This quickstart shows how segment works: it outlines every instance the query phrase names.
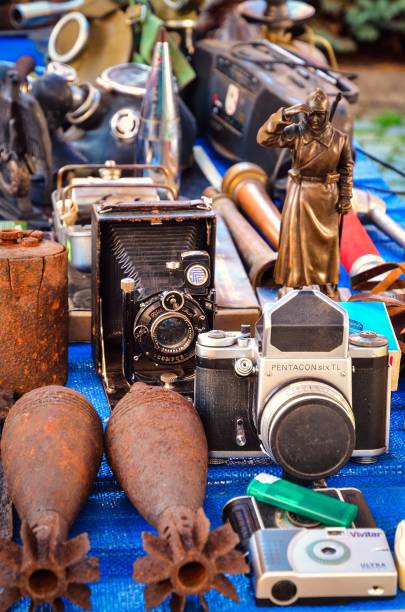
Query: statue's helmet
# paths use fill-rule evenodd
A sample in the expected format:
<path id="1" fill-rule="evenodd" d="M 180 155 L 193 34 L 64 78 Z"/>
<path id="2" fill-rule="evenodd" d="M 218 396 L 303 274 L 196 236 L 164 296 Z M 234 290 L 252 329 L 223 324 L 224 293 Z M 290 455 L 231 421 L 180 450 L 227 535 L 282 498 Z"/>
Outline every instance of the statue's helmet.
<path id="1" fill-rule="evenodd" d="M 310 108 L 311 112 L 324 112 L 328 113 L 329 109 L 329 103 L 328 98 L 324 92 L 319 88 L 315 89 L 308 97 L 306 101 L 307 106 Z"/>

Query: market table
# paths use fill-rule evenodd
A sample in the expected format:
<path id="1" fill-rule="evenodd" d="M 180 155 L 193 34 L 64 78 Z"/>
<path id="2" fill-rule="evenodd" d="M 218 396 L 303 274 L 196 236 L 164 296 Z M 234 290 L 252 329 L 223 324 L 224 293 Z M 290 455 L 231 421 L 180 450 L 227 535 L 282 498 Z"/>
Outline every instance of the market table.
<path id="1" fill-rule="evenodd" d="M 99 583 L 91 585 L 93 609 L 99 612 L 131 612 L 143 609 L 143 587 L 134 583 L 131 579 L 133 560 L 143 553 L 140 532 L 150 528 L 131 505 L 113 477 L 104 457 L 92 494 L 71 531 L 72 536 L 87 530 L 91 543 L 91 554 L 100 558 L 101 576 Z M 404 429 L 405 407 L 405 380 L 401 380 L 399 391 L 392 396 L 390 452 L 373 465 L 360 465 L 350 462 L 335 476 L 328 479 L 328 486 L 357 487 L 363 491 L 378 525 L 385 531 L 392 546 L 397 523 L 405 517 L 405 433 Z M 280 470 L 276 466 L 256 460 L 243 465 L 237 463 L 225 466 L 210 466 L 209 471 L 205 509 L 213 527 L 221 525 L 221 511 L 225 501 L 244 493 L 251 478 L 263 470 L 280 475 Z M 97 410 L 105 425 L 110 413 L 100 379 L 94 369 L 90 344 L 76 344 L 69 347 L 69 371 L 68 386 L 84 394 Z M 371 601 L 363 599 L 339 604 L 301 605 L 290 606 L 289 610 L 305 612 L 316 609 L 332 611 L 405 610 L 405 592 L 400 591 L 396 597 Z M 246 612 L 256 609 L 250 578 L 246 576 L 231 577 L 239 593 L 242 603 L 236 604 L 213 591 L 206 595 L 211 611 L 242 610 Z M 385 187 L 374 165 L 361 155 L 356 159 L 356 186 L 363 184 Z M 402 249 L 391 242 L 375 227 L 367 226 L 382 256 L 389 260 L 401 261 L 403 257 Z M 396 196 L 388 196 L 386 200 L 390 214 L 400 223 L 403 218 L 405 204 Z M 200 610 L 198 599 L 189 598 L 186 610 Z M 12 609 L 20 611 L 28 610 L 28 603 L 22 602 Z M 348 278 L 342 269 L 341 285 L 348 285 Z M 77 607 L 67 602 L 66 610 L 77 610 Z M 170 610 L 166 602 L 158 610 Z M 218 167 L 222 172 L 224 167 L 217 158 Z"/>
<path id="2" fill-rule="evenodd" d="M 100 559 L 101 577 L 99 582 L 91 586 L 93 611 L 101 612 L 131 612 L 143 609 L 143 586 L 134 583 L 131 576 L 134 559 L 143 554 L 140 532 L 150 528 L 131 505 L 113 477 L 104 457 L 90 497 L 71 531 L 71 537 L 84 531 L 89 533 L 92 554 Z M 375 464 L 364 466 L 349 462 L 335 477 L 328 479 L 328 486 L 355 487 L 361 489 L 369 504 L 378 526 L 385 530 L 392 547 L 397 522 L 405 518 L 405 489 L 404 484 L 405 462 L 405 381 L 401 380 L 399 391 L 393 394 L 391 422 L 390 451 Z M 233 497 L 244 494 L 250 479 L 263 470 L 279 475 L 281 470 L 273 465 L 256 460 L 243 465 L 211 466 L 209 469 L 205 509 L 213 527 L 221 525 L 221 511 L 225 502 Z M 69 347 L 69 376 L 67 385 L 85 395 L 97 410 L 105 425 L 110 413 L 100 380 L 94 369 L 90 344 L 76 344 Z M 405 610 L 405 592 L 400 591 L 395 598 L 375 600 L 355 600 L 341 604 L 299 605 L 289 606 L 289 610 L 305 612 L 316 610 L 323 611 Z M 207 595 L 207 601 L 212 611 L 242 610 L 248 612 L 256 609 L 250 578 L 242 575 L 231 578 L 239 593 L 241 604 L 236 604 L 213 591 Z M 356 187 L 372 185 L 383 188 L 387 187 L 378 174 L 377 167 L 358 153 L 355 170 Z M 383 257 L 390 261 L 403 261 L 403 250 L 388 239 L 375 226 L 367 226 L 371 236 Z M 397 196 L 387 195 L 386 200 L 389 214 L 400 223 L 404 221 L 404 204 Z M 14 59 L 25 51 L 23 43 L 18 50 L 11 42 L 0 39 L 0 59 Z M 189 598 L 186 610 L 201 610 L 197 598 Z M 22 611 L 28 610 L 28 601 L 22 601 L 12 609 Z M 341 286 L 348 286 L 348 275 L 341 269 Z M 216 157 L 217 168 L 223 172 L 225 165 Z M 79 609 L 66 601 L 67 612 Z M 158 610 L 170 610 L 167 601 Z M 19 525 L 16 520 L 15 530 L 17 535 Z"/>

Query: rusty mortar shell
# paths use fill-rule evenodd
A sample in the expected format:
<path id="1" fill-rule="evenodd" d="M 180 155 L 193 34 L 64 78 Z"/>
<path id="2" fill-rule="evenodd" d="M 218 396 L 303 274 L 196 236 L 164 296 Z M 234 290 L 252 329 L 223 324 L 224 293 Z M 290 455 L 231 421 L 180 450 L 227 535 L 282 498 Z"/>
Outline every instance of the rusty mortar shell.
<path id="1" fill-rule="evenodd" d="M 208 464 L 207 443 L 202 424 L 191 402 L 174 391 L 137 382 L 117 405 L 110 416 L 106 432 L 106 451 L 110 466 L 130 501 L 147 521 L 159 531 L 159 537 L 144 531 L 142 535 L 144 548 L 148 555 L 135 561 L 133 579 L 147 585 L 144 596 L 147 610 L 157 606 L 173 593 L 172 608 L 183 611 L 187 594 L 197 594 L 205 607 L 204 593 L 213 588 L 235 601 L 239 601 L 235 588 L 223 574 L 247 572 L 247 566 L 240 552 L 233 550 L 239 539 L 228 523 L 209 534 L 209 522 L 202 508 L 205 492 Z"/>
<path id="2" fill-rule="evenodd" d="M 1 440 L 1 450 L 4 474 L 10 496 L 21 520 L 22 547 L 12 542 L 0 541 L 0 586 L 4 587 L 0 595 L 0 610 L 6 610 L 22 597 L 30 598 L 33 611 L 39 604 L 47 603 L 56 611 L 63 610 L 63 596 L 84 609 L 90 609 L 90 590 L 86 583 L 99 579 L 98 559 L 85 557 L 90 548 L 87 533 L 66 541 L 69 529 L 89 494 L 101 461 L 103 446 L 103 433 L 100 419 L 91 404 L 80 394 L 70 389 L 54 385 L 33 390 L 18 400 L 11 409 L 6 419 Z"/>
<path id="3" fill-rule="evenodd" d="M 281 220 L 281 215 L 279 211 L 268 195 L 265 188 L 268 178 L 264 170 L 257 165 L 249 162 L 241 162 L 231 166 L 224 176 L 222 184 L 222 191 L 228 195 L 237 203 L 247 216 L 269 241 L 276 250 L 278 249 Z"/>
<path id="4" fill-rule="evenodd" d="M 273 280 L 274 265 L 277 258 L 277 253 L 272 250 L 253 227 L 238 210 L 236 206 L 229 196 L 216 190 L 209 186 L 204 192 L 205 196 L 213 199 L 213 208 L 221 214 L 230 232 L 248 272 L 251 283 L 254 288 L 271 284 Z"/>
<path id="5" fill-rule="evenodd" d="M 0 385 L 11 389 L 19 395 L 38 387 L 53 384 L 64 384 L 67 376 L 68 302 L 67 289 L 67 254 L 64 246 L 49 240 L 44 240 L 41 231 L 0 230 Z"/>

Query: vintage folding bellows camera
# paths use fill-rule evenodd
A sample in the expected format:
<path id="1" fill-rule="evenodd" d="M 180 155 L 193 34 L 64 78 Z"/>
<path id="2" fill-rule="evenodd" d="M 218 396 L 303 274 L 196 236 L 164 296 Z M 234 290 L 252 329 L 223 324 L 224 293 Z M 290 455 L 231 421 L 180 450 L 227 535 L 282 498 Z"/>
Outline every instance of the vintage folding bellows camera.
<path id="1" fill-rule="evenodd" d="M 282 466 L 286 472 L 298 478 L 315 480 L 335 473 L 352 456 L 363 462 L 372 462 L 388 448 L 390 402 L 390 378 L 387 338 L 372 331 L 363 331 L 349 336 L 349 319 L 345 309 L 318 291 L 294 289 L 276 303 L 267 306 L 256 329 L 256 339 L 245 333 L 213 331 L 199 335 L 196 350 L 195 404 L 204 424 L 211 457 L 221 458 L 266 455 Z"/>
<path id="2" fill-rule="evenodd" d="M 201 132 L 220 154 L 234 161 L 247 160 L 259 164 L 270 176 L 278 166 L 278 176 L 285 176 L 291 164 L 289 151 L 271 148 L 265 149 L 256 142 L 257 131 L 271 114 L 281 107 L 287 107 L 306 100 L 307 96 L 319 86 L 327 94 L 331 105 L 339 92 L 343 98 L 336 110 L 333 122 L 336 127 L 346 133 L 351 134 L 358 96 L 358 86 L 347 78 L 326 67 L 315 68 L 307 65 L 304 59 L 291 51 L 265 40 L 231 44 L 227 41 L 205 38 L 197 43 L 193 63 L 199 77 L 192 100 L 192 108 Z"/>
<path id="3" fill-rule="evenodd" d="M 149 200 L 127 201 L 106 198 L 103 202 L 93 206 L 93 272 L 94 276 L 93 307 L 93 338 L 96 349 L 96 361 L 112 405 L 127 389 L 129 384 L 139 380 L 154 384 L 166 383 L 172 385 L 180 392 L 192 391 L 195 366 L 195 345 L 198 334 L 212 328 L 215 298 L 214 281 L 215 215 L 208 200 L 159 200 L 157 196 Z"/>

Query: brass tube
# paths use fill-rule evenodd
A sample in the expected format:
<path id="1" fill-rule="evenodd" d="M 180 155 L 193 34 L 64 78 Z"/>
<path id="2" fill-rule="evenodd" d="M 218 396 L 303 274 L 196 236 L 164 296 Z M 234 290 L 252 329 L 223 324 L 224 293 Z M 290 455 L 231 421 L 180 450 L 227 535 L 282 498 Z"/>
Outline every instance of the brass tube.
<path id="1" fill-rule="evenodd" d="M 252 163 L 246 162 L 241 162 L 232 166 L 227 172 L 224 177 L 222 185 L 222 190 L 234 200 L 246 214 L 253 223 L 263 234 L 269 241 L 274 248 L 278 250 L 281 221 L 281 214 L 267 193 L 265 187 L 267 180 L 267 175 L 260 167 Z"/>
<path id="2" fill-rule="evenodd" d="M 204 195 L 213 199 L 213 208 L 221 214 L 229 230 L 246 268 L 252 285 L 255 288 L 259 286 L 265 286 L 272 282 L 275 262 L 277 257 L 277 253 L 271 249 L 249 222 L 245 219 L 229 196 L 210 187 L 204 191 Z"/>

